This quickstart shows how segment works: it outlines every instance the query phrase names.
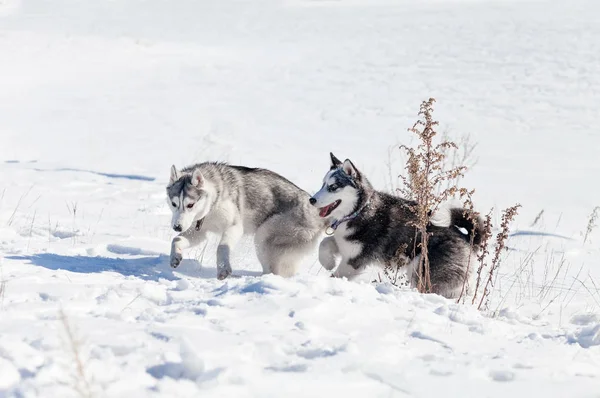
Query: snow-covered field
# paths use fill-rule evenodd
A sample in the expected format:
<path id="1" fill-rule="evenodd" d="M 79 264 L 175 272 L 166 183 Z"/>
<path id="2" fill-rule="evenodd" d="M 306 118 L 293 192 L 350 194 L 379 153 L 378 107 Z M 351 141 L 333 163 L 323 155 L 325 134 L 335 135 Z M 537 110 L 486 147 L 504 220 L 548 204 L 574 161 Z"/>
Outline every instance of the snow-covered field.
<path id="1" fill-rule="evenodd" d="M 595 229 L 583 243 L 587 222 L 594 206 L 600 206 L 598 109 L 600 105 L 600 5 L 596 1 L 390 0 L 174 1 L 154 0 L 84 1 L 0 0 L 0 397 L 184 397 L 403 396 L 552 397 L 600 397 L 600 232 Z M 384 284 L 356 283 L 328 278 L 313 256 L 296 278 L 262 276 L 249 239 L 235 250 L 233 279 L 216 281 L 214 243 L 190 251 L 177 272 L 170 271 L 167 255 L 172 234 L 164 193 L 171 163 L 181 167 L 202 160 L 219 160 L 276 170 L 310 192 L 316 191 L 327 168 L 329 151 L 352 159 L 381 190 L 403 166 L 398 151 L 388 152 L 395 144 L 412 142 L 407 129 L 414 122 L 420 101 L 435 96 L 441 128 L 456 138 L 468 133 L 477 144 L 477 162 L 463 183 L 477 189 L 476 204 L 482 211 L 522 203 L 488 311 Z"/>

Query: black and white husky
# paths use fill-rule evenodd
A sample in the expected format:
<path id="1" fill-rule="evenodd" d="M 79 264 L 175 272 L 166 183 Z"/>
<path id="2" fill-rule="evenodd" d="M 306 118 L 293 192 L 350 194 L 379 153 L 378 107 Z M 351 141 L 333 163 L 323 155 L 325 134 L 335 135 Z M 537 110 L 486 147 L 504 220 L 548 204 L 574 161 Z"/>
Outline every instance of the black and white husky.
<path id="1" fill-rule="evenodd" d="M 322 188 L 310 199 L 310 203 L 319 209 L 319 215 L 328 221 L 328 233 L 333 235 L 320 242 L 319 261 L 325 269 L 332 270 L 337 266 L 333 276 L 351 279 L 361 273 L 367 265 L 392 266 L 407 264 L 407 274 L 413 287 L 418 279 L 415 267 L 420 251 L 418 244 L 419 237 L 414 226 L 415 219 L 414 202 L 376 190 L 349 159 L 342 162 L 331 153 L 331 167 L 325 176 Z M 434 292 L 450 298 L 459 295 L 468 270 L 469 257 L 481 242 L 481 219 L 474 223 L 461 208 L 448 208 L 445 223 L 430 224 L 427 231 L 431 234 L 428 247 L 432 288 Z M 442 218 L 438 213 L 432 219 Z"/>
<path id="2" fill-rule="evenodd" d="M 222 280 L 231 274 L 230 252 L 243 234 L 253 234 L 258 258 L 262 265 L 264 273 L 272 273 L 284 276 L 294 275 L 304 257 L 314 251 L 326 225 L 314 207 L 309 205 L 309 194 L 281 176 L 269 170 L 227 165 L 222 163 L 206 162 L 187 167 L 179 172 L 174 165 L 171 169 L 170 181 L 166 189 L 168 204 L 172 211 L 172 228 L 180 234 L 172 240 L 170 263 L 172 267 L 177 267 L 182 260 L 182 250 L 199 244 L 205 240 L 209 231 L 221 235 L 217 249 L 217 277 Z"/>

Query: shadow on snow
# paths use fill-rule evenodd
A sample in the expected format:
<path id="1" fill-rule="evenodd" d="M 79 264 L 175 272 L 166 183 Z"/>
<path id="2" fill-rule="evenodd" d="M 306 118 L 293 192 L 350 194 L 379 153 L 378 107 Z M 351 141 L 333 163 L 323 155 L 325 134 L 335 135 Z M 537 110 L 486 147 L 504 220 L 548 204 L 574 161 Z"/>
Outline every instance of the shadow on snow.
<path id="1" fill-rule="evenodd" d="M 8 259 L 29 261 L 34 265 L 43 267 L 52 270 L 65 270 L 78 273 L 89 273 L 116 272 L 124 276 L 134 276 L 146 280 L 152 280 L 156 281 L 160 278 L 170 280 L 174 280 L 179 279 L 168 266 L 165 256 L 156 256 L 127 259 L 123 258 L 111 258 L 98 256 L 94 257 L 84 256 L 69 256 L 47 253 L 42 253 L 28 256 L 15 256 L 5 257 Z"/>
<path id="2" fill-rule="evenodd" d="M 134 258 L 114 258 L 98 256 L 70 256 L 48 253 L 41 253 L 27 256 L 7 256 L 6 259 L 22 261 L 28 261 L 32 264 L 52 270 L 64 270 L 77 273 L 89 273 L 116 272 L 124 276 L 133 276 L 145 280 L 159 281 L 159 279 L 174 280 L 181 279 L 175 273 L 195 278 L 212 279 L 216 278 L 217 272 L 216 267 L 204 267 L 195 260 L 185 258 L 175 271 L 169 265 L 169 257 L 165 255 L 149 256 Z M 242 270 L 235 270 L 231 277 L 254 276 L 260 276 L 263 272 Z"/>
<path id="3" fill-rule="evenodd" d="M 77 172 L 88 173 L 109 178 L 116 179 L 124 179 L 142 181 L 155 181 L 155 178 L 141 175 L 127 174 L 105 173 L 91 170 L 87 170 L 72 168 L 43 169 L 36 168 L 35 171 L 46 172 L 65 172 L 63 171 L 71 172 Z"/>

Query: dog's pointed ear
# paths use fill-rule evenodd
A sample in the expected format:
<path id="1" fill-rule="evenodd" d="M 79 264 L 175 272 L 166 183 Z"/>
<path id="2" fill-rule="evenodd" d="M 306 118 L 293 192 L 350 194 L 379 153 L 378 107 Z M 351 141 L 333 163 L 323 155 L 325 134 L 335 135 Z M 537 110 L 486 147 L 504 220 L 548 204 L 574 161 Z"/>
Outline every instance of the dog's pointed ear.
<path id="1" fill-rule="evenodd" d="M 360 174 L 359 172 L 354 165 L 349 159 L 346 159 L 343 164 L 342 168 L 345 173 L 351 177 L 356 179 L 360 179 Z"/>
<path id="2" fill-rule="evenodd" d="M 177 181 L 179 177 L 177 169 L 175 166 L 176 165 L 172 165 L 170 172 L 170 182 L 168 183 L 172 184 L 176 181 Z"/>
<path id="3" fill-rule="evenodd" d="M 333 169 L 340 167 L 342 163 L 331 151 L 330 154 L 331 164 L 330 168 Z"/>
<path id="4" fill-rule="evenodd" d="M 191 178 L 191 182 L 193 186 L 197 187 L 201 187 L 204 183 L 204 178 L 199 168 L 196 168 L 192 173 Z"/>

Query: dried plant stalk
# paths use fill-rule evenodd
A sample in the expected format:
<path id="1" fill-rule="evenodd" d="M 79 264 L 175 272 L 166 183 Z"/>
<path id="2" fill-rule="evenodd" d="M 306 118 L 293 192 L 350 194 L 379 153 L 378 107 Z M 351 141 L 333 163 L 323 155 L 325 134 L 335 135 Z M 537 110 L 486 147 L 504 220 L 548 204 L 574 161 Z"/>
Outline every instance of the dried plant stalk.
<path id="1" fill-rule="evenodd" d="M 485 300 L 487 308 L 487 300 L 493 286 L 493 277 L 500 264 L 501 255 L 506 246 L 506 240 L 508 239 L 510 222 L 511 223 L 518 213 L 518 209 L 522 206 L 517 204 L 504 210 L 502 214 L 502 220 L 500 230 L 496 236 L 496 246 L 494 250 L 494 256 L 491 262 L 487 278 L 478 307 L 479 310 L 481 310 Z"/>
<path id="2" fill-rule="evenodd" d="M 589 236 L 594 229 L 595 229 L 597 220 L 600 212 L 600 206 L 596 206 L 593 210 L 588 220 L 588 222 L 583 242 L 585 244 L 587 241 Z"/>
<path id="3" fill-rule="evenodd" d="M 417 202 L 413 209 L 416 216 L 414 223 L 416 229 L 415 244 L 413 248 L 413 256 L 420 252 L 419 261 L 417 268 L 417 288 L 420 292 L 427 293 L 432 291 L 428 252 L 430 234 L 427 230 L 431 215 L 435 213 L 443 202 L 455 196 L 466 197 L 468 203 L 474 191 L 470 191 L 452 184 L 447 184 L 445 189 L 440 188 L 450 181 L 455 181 L 464 176 L 465 166 L 456 166 L 446 169 L 446 155 L 449 150 L 456 150 L 457 146 L 453 141 L 443 140 L 435 145 L 434 140 L 437 134 L 436 129 L 439 123 L 433 119 L 433 106 L 435 99 L 431 98 L 421 104 L 419 113 L 420 119 L 408 130 L 417 136 L 419 143 L 414 149 L 401 144 L 400 149 L 404 151 L 407 157 L 406 169 L 407 175 L 399 175 L 403 185 L 399 190 L 402 195 Z"/>

